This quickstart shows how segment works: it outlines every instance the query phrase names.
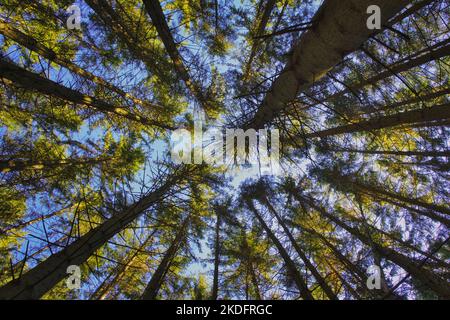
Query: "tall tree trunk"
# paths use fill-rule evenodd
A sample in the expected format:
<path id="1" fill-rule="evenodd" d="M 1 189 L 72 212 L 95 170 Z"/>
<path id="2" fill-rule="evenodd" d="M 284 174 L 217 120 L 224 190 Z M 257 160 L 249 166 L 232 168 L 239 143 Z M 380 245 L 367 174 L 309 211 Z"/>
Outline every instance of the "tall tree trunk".
<path id="1" fill-rule="evenodd" d="M 217 300 L 218 296 L 219 275 L 220 257 L 220 223 L 221 223 L 220 219 L 220 215 L 217 211 L 216 215 L 217 215 L 216 221 L 215 232 L 214 253 L 214 263 L 213 284 L 211 298 L 213 300 Z"/>
<path id="2" fill-rule="evenodd" d="M 280 254 L 282 258 L 285 263 L 289 273 L 292 277 L 297 287 L 300 292 L 301 297 L 305 300 L 314 300 L 313 296 L 309 290 L 305 280 L 297 268 L 294 262 L 289 255 L 281 243 L 272 231 L 265 222 L 261 216 L 259 212 L 254 206 L 250 199 L 247 203 L 248 208 L 252 211 L 259 222 L 268 236 L 274 244 Z"/>
<path id="3" fill-rule="evenodd" d="M 378 5 L 381 10 L 382 25 L 384 24 L 407 5 L 410 1 L 402 0 L 361 0 L 357 1 L 345 0 L 338 1 L 326 0 L 313 18 L 314 26 L 303 34 L 298 42 L 293 48 L 292 55 L 281 74 L 275 79 L 269 92 L 265 97 L 254 117 L 246 127 L 251 128 L 261 128 L 267 123 L 272 120 L 287 103 L 294 100 L 298 93 L 307 89 L 314 83 L 321 79 L 331 69 L 341 61 L 347 55 L 359 49 L 364 42 L 371 36 L 375 34 L 377 30 L 368 30 L 367 25 L 367 8 L 371 5 Z"/>
<path id="4" fill-rule="evenodd" d="M 420 210 L 413 207 L 407 205 L 401 201 L 396 201 L 392 198 L 384 195 L 369 194 L 373 199 L 386 202 L 398 207 L 408 210 L 412 215 L 412 213 L 420 215 L 425 216 L 433 220 L 441 223 L 450 229 L 450 220 L 429 209 L 425 210 Z M 409 202 L 414 199 L 402 197 L 402 199 Z M 417 205 L 416 203 L 412 205 Z"/>
<path id="5" fill-rule="evenodd" d="M 420 200 L 398 194 L 381 187 L 361 182 L 348 176 L 345 176 L 338 173 L 333 173 L 332 176 L 333 181 L 338 185 L 344 183 L 353 186 L 351 192 L 355 193 L 355 190 L 367 195 L 375 199 L 390 203 L 394 205 L 405 209 L 413 213 L 428 217 L 443 224 L 448 227 L 450 226 L 450 220 L 437 213 L 449 214 L 450 210 L 448 208 L 438 205 L 427 203 Z M 411 205 L 427 209 L 425 210 L 421 210 L 408 206 Z"/>
<path id="6" fill-rule="evenodd" d="M 387 232 L 367 223 L 366 221 L 362 221 L 362 222 L 367 228 L 372 229 L 374 233 L 378 233 L 400 244 L 406 248 L 412 251 L 414 251 L 425 257 L 430 261 L 434 261 L 434 264 L 439 267 L 444 268 L 450 269 L 450 264 L 434 256 L 428 252 L 426 252 L 422 250 L 394 235 L 389 232 Z"/>
<path id="7" fill-rule="evenodd" d="M 258 300 L 262 300 L 262 298 L 259 287 L 258 281 L 255 270 L 253 265 L 253 261 L 250 261 L 249 264 L 250 274 L 252 283 L 255 291 L 256 299 Z"/>
<path id="8" fill-rule="evenodd" d="M 337 152 L 362 153 L 361 154 L 384 155 L 407 156 L 433 157 L 450 157 L 450 151 L 401 151 L 379 150 L 367 150 L 349 149 L 329 148 L 328 151 Z"/>
<path id="9" fill-rule="evenodd" d="M 155 300 L 157 296 L 166 275 L 182 243 L 185 238 L 190 218 L 191 217 L 187 217 L 183 222 L 175 238 L 166 252 L 162 260 L 155 271 L 150 280 L 142 296 L 142 300 Z"/>
<path id="10" fill-rule="evenodd" d="M 450 45 L 448 44 L 449 40 L 444 40 L 431 48 L 427 48 L 427 53 L 422 55 L 418 57 L 413 56 L 402 60 L 406 60 L 406 62 L 398 63 L 392 65 L 387 69 L 389 69 L 371 77 L 354 84 L 349 85 L 349 88 L 345 89 L 334 94 L 326 98 L 325 101 L 327 101 L 341 97 L 345 94 L 355 92 L 369 85 L 373 85 L 380 81 L 388 78 L 400 73 L 407 71 L 411 69 L 441 58 L 448 56 L 450 53 Z"/>
<path id="11" fill-rule="evenodd" d="M 383 195 L 400 201 L 431 210 L 445 214 L 450 214 L 450 209 L 446 207 L 438 205 L 428 203 L 415 199 L 407 197 L 400 195 L 379 187 L 360 182 L 354 179 L 347 177 L 340 176 L 339 179 L 343 178 L 349 181 L 354 184 L 354 186 L 363 191 L 365 191 L 373 195 Z"/>
<path id="12" fill-rule="evenodd" d="M 362 269 L 357 265 L 349 260 L 343 253 L 324 236 L 318 232 L 312 229 L 307 228 L 300 226 L 303 230 L 307 232 L 312 234 L 317 237 L 331 250 L 333 254 L 353 275 L 362 285 L 365 285 L 365 281 L 366 275 Z"/>
<path id="13" fill-rule="evenodd" d="M 162 107 L 137 98 L 132 95 L 113 85 L 108 81 L 85 70 L 69 60 L 59 56 L 56 52 L 37 41 L 33 38 L 16 29 L 4 21 L 0 19 L 0 33 L 9 38 L 15 41 L 28 49 L 37 53 L 43 57 L 89 80 L 96 84 L 104 87 L 114 92 L 125 99 L 129 99 L 135 103 L 150 109 L 162 110 Z"/>
<path id="14" fill-rule="evenodd" d="M 365 115 L 376 114 L 380 112 L 383 112 L 397 109 L 398 108 L 407 105 L 416 103 L 420 103 L 427 100 L 439 98 L 450 94 L 450 88 L 445 88 L 443 89 L 437 90 L 423 95 L 415 96 L 412 98 L 402 101 L 396 102 L 383 106 L 381 106 L 371 111 L 363 113 L 359 115 Z"/>
<path id="15" fill-rule="evenodd" d="M 259 22 L 255 37 L 262 36 L 264 33 L 269 20 L 271 14 L 274 8 L 277 1 L 275 0 L 267 0 L 263 13 Z M 245 67 L 244 66 L 243 80 L 247 82 L 249 75 L 254 58 L 255 58 L 260 40 L 254 38 L 252 47 L 251 47 L 249 59 Z M 263 1 L 264 0 L 260 0 L 260 6 Z"/>
<path id="16" fill-rule="evenodd" d="M 338 298 L 326 281 L 315 267 L 308 258 L 305 253 L 300 247 L 298 243 L 293 236 L 289 229 L 286 225 L 283 220 L 275 209 L 270 202 L 266 196 L 263 196 L 261 200 L 264 205 L 266 205 L 270 212 L 274 215 L 295 249 L 299 256 L 305 264 L 306 268 L 310 271 L 326 295 L 327 295 L 330 300 L 338 300 Z"/>
<path id="17" fill-rule="evenodd" d="M 80 265 L 86 261 L 91 255 L 111 238 L 119 232 L 126 228 L 128 224 L 137 218 L 147 209 L 162 198 L 179 179 L 179 175 L 173 175 L 167 181 L 154 191 L 126 209 L 120 214 L 115 215 L 97 227 L 93 229 L 69 245 L 59 252 L 53 255 L 30 270 L 20 278 L 12 281 L 0 288 L 0 299 L 38 299 L 59 282 L 65 278 L 67 267 L 71 265 Z"/>
<path id="18" fill-rule="evenodd" d="M 430 271 L 417 265 L 415 261 L 401 253 L 389 248 L 387 248 L 375 242 L 355 228 L 350 226 L 343 222 L 334 215 L 329 213 L 324 209 L 316 204 L 313 200 L 307 197 L 301 196 L 298 193 L 294 192 L 293 196 L 299 201 L 305 202 L 311 207 L 319 212 L 324 217 L 328 219 L 352 235 L 366 245 L 376 250 L 378 254 L 386 259 L 391 261 L 402 268 L 415 278 L 435 292 L 441 297 L 446 299 L 450 299 L 450 289 L 447 283 Z"/>
<path id="19" fill-rule="evenodd" d="M 382 258 L 378 252 L 376 244 L 373 240 L 375 234 L 374 229 L 370 228 L 365 215 L 362 204 L 358 201 L 358 207 L 359 207 L 362 219 L 362 224 L 366 234 L 371 244 L 372 252 L 373 257 L 375 266 L 379 268 L 380 272 L 379 277 L 380 275 L 380 289 L 375 288 L 375 291 L 380 298 L 385 297 L 389 299 L 396 300 L 402 299 L 390 290 L 391 289 L 388 284 L 382 265 Z"/>
<path id="20" fill-rule="evenodd" d="M 329 267 L 333 272 L 339 279 L 345 288 L 347 288 L 347 289 L 354 298 L 358 300 L 361 300 L 361 296 L 348 282 L 335 268 L 333 264 L 328 261 L 326 261 L 326 262 Z"/>
<path id="21" fill-rule="evenodd" d="M 155 54 L 143 40 L 136 37 L 137 31 L 131 29 L 114 10 L 109 2 L 105 0 L 86 0 L 86 2 L 99 17 L 102 21 L 105 27 L 112 31 L 112 34 L 118 38 L 127 48 L 132 57 L 143 62 L 150 73 L 155 74 L 161 79 L 163 79 L 166 72 L 164 71 L 165 65 L 165 61 L 159 61 L 155 64 Z M 162 64 L 164 68 L 161 67 Z"/>
<path id="22" fill-rule="evenodd" d="M 38 160 L 24 160 L 20 159 L 6 160 L 0 160 L 0 172 L 14 172 L 28 170 L 44 170 L 67 166 L 81 166 L 94 165 L 108 161 L 112 160 L 111 156 L 106 158 L 82 158 L 55 160 L 42 161 Z"/>
<path id="23" fill-rule="evenodd" d="M 151 18 L 154 26 L 156 29 L 173 63 L 175 69 L 180 78 L 183 80 L 186 86 L 202 106 L 205 112 L 212 111 L 217 107 L 203 93 L 200 84 L 192 79 L 191 78 L 188 71 L 178 50 L 171 32 L 166 20 L 159 0 L 143 0 L 144 6 L 147 12 Z"/>
<path id="24" fill-rule="evenodd" d="M 392 115 L 380 117 L 337 127 L 317 132 L 311 133 L 305 135 L 306 138 L 323 138 L 346 133 L 363 132 L 388 128 L 404 124 L 409 124 L 446 119 L 450 119 L 450 103 L 417 110 L 408 111 Z"/>
<path id="25" fill-rule="evenodd" d="M 61 99 L 75 103 L 92 107 L 103 113 L 112 114 L 146 125 L 150 125 L 164 129 L 172 129 L 172 127 L 162 123 L 157 122 L 135 114 L 126 109 L 121 107 L 117 107 L 97 98 L 83 94 L 75 90 L 68 88 L 48 79 L 42 77 L 37 74 L 20 67 L 1 58 L 0 61 L 0 78 L 8 80 L 22 87 L 30 90 L 39 92 L 43 94 L 57 97 Z"/>

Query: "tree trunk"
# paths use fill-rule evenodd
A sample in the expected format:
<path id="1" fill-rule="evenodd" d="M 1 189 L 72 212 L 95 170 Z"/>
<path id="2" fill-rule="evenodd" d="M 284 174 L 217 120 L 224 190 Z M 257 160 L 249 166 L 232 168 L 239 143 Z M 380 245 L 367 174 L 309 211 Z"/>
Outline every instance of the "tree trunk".
<path id="1" fill-rule="evenodd" d="M 447 283 L 445 282 L 433 273 L 417 265 L 414 260 L 392 249 L 384 247 L 379 244 L 374 242 L 355 228 L 349 226 L 336 217 L 336 216 L 329 213 L 324 209 L 320 207 L 312 200 L 295 193 L 294 194 L 298 201 L 306 202 L 309 206 L 320 212 L 323 217 L 325 217 L 358 239 L 367 246 L 372 247 L 378 252 L 378 254 L 386 259 L 391 261 L 401 267 L 411 275 L 417 279 L 423 284 L 427 286 L 435 292 L 441 297 L 446 299 L 450 299 L 450 289 Z"/>
<path id="2" fill-rule="evenodd" d="M 324 244 L 332 251 L 334 255 L 353 275 L 362 285 L 366 285 L 364 281 L 366 277 L 366 275 L 362 269 L 354 263 L 349 260 L 345 255 L 324 236 L 318 232 L 312 229 L 307 228 L 300 226 L 304 231 L 308 232 L 321 239 Z"/>
<path id="3" fill-rule="evenodd" d="M 384 155 L 407 156 L 411 156 L 432 157 L 450 157 L 450 151 L 400 151 L 378 150 L 365 150 L 349 149 L 345 149 L 331 148 L 327 151 L 338 152 L 360 153 L 363 154 Z"/>
<path id="4" fill-rule="evenodd" d="M 219 275 L 220 255 L 220 222 L 221 224 L 220 218 L 220 214 L 216 213 L 217 217 L 215 229 L 215 233 L 214 254 L 214 263 L 213 284 L 211 298 L 213 300 L 217 300 L 218 296 Z"/>
<path id="5" fill-rule="evenodd" d="M 383 235 L 392 240 L 399 243 L 399 244 L 412 251 L 414 251 L 427 258 L 428 260 L 433 261 L 435 265 L 441 268 L 445 268 L 450 270 L 450 264 L 436 257 L 431 254 L 420 249 L 407 242 L 402 240 L 402 239 L 395 236 L 390 233 L 380 229 L 372 225 L 371 225 L 364 221 L 361 222 L 367 227 L 367 228 L 372 229 L 374 233 L 378 233 Z"/>
<path id="6" fill-rule="evenodd" d="M 91 159 L 87 158 L 77 158 L 73 159 L 53 160 L 44 161 L 36 160 L 22 160 L 18 159 L 10 160 L 0 160 L 0 172 L 14 172 L 28 170 L 44 170 L 67 166 L 79 166 L 94 165 L 108 161 L 109 161 L 113 158 L 95 158 Z"/>
<path id="7" fill-rule="evenodd" d="M 443 224 L 448 227 L 450 223 L 448 219 L 436 213 L 437 212 L 449 215 L 450 209 L 442 206 L 428 203 L 410 197 L 406 197 L 380 187 L 371 185 L 357 181 L 357 180 L 350 177 L 335 173 L 332 176 L 333 181 L 337 184 L 345 183 L 353 186 L 352 192 L 356 195 L 355 190 L 367 195 L 375 199 L 390 203 L 403 208 L 407 210 L 430 218 Z M 406 205 L 401 203 L 403 203 L 424 208 L 429 210 L 419 210 Z"/>
<path id="8" fill-rule="evenodd" d="M 314 265 L 311 262 L 301 248 L 284 222 L 270 202 L 266 196 L 263 196 L 262 203 L 266 205 L 269 210 L 276 218 L 278 222 L 288 237 L 294 248 L 302 260 L 305 264 L 305 265 L 310 271 L 324 292 L 330 300 L 338 300 L 338 298 L 326 281 L 321 275 Z"/>
<path id="9" fill-rule="evenodd" d="M 190 217 L 187 217 L 182 224 L 175 238 L 166 252 L 162 260 L 155 271 L 150 280 L 142 296 L 142 300 L 155 300 L 157 296 L 166 275 L 185 237 Z"/>
<path id="10" fill-rule="evenodd" d="M 410 124 L 431 121 L 446 119 L 450 119 L 450 103 L 435 106 L 418 110 L 407 111 L 393 115 L 385 116 L 368 120 L 341 126 L 317 132 L 311 133 L 305 135 L 306 138 L 323 138 L 346 133 L 363 132 L 388 128 L 404 124 Z"/>
<path id="11" fill-rule="evenodd" d="M 253 266 L 253 262 L 251 260 L 249 265 L 251 278 L 252 282 L 255 292 L 257 300 L 262 300 L 258 282 L 255 270 Z"/>
<path id="12" fill-rule="evenodd" d="M 35 52 L 47 59 L 89 80 L 96 84 L 104 87 L 114 92 L 125 99 L 129 99 L 135 103 L 148 108 L 161 110 L 163 108 L 137 98 L 132 95 L 113 85 L 109 82 L 101 77 L 95 75 L 81 68 L 71 61 L 59 56 L 51 49 L 40 43 L 33 38 L 12 27 L 11 25 L 0 19 L 0 33 L 30 50 Z"/>
<path id="13" fill-rule="evenodd" d="M 145 125 L 149 125 L 161 128 L 162 129 L 171 129 L 173 128 L 165 124 L 154 121 L 135 114 L 121 107 L 117 107 L 97 98 L 86 95 L 74 90 L 61 85 L 51 80 L 42 77 L 37 74 L 20 67 L 3 59 L 0 59 L 0 78 L 6 79 L 22 87 L 30 90 L 39 92 L 43 94 L 57 97 L 61 99 L 75 103 L 92 107 L 103 113 L 110 113 Z"/>
<path id="14" fill-rule="evenodd" d="M 115 215 L 97 227 L 91 230 L 59 252 L 51 256 L 30 270 L 20 278 L 12 281 L 0 288 L 0 299 L 39 299 L 49 290 L 66 277 L 66 270 L 69 265 L 80 265 L 86 261 L 91 255 L 111 238 L 119 232 L 126 228 L 128 224 L 137 218 L 148 208 L 163 197 L 178 180 L 178 176 L 173 175 L 164 184 L 154 191 L 126 209 L 120 214 Z"/>
<path id="15" fill-rule="evenodd" d="M 376 186 L 368 185 L 347 177 L 340 177 L 346 179 L 352 183 L 359 189 L 370 193 L 374 195 L 383 195 L 400 201 L 431 210 L 445 214 L 450 214 L 450 209 L 442 206 L 428 203 L 415 199 L 405 197 L 399 194 L 393 193 L 391 192 Z"/>
<path id="16" fill-rule="evenodd" d="M 188 71 L 178 50 L 171 32 L 166 20 L 159 0 L 143 0 L 144 6 L 152 21 L 154 26 L 156 29 L 173 63 L 175 69 L 180 78 L 183 80 L 186 86 L 202 106 L 205 112 L 212 111 L 218 106 L 211 103 L 203 93 L 199 83 L 191 79 Z"/>
<path id="17" fill-rule="evenodd" d="M 384 24 L 407 5 L 410 1 L 402 0 L 360 0 L 356 1 L 346 0 L 337 1 L 326 0 L 313 18 L 314 23 L 313 27 L 304 33 L 297 44 L 293 48 L 291 57 L 280 75 L 275 79 L 269 92 L 265 97 L 254 117 L 246 127 L 250 128 L 259 129 L 272 120 L 287 103 L 294 100 L 299 92 L 303 91 L 325 76 L 327 72 L 340 62 L 347 55 L 359 49 L 366 40 L 377 32 L 377 30 L 368 30 L 367 25 L 367 8 L 371 5 L 378 5 L 381 9 L 382 24 Z"/>
<path id="18" fill-rule="evenodd" d="M 445 89 L 438 90 L 424 95 L 414 96 L 413 98 L 402 101 L 389 104 L 384 106 L 380 106 L 380 107 L 372 111 L 366 112 L 359 115 L 365 115 L 376 114 L 380 112 L 383 112 L 396 109 L 397 108 L 407 105 L 416 103 L 420 103 L 431 99 L 435 99 L 450 94 L 450 88 L 443 88 Z"/>
<path id="19" fill-rule="evenodd" d="M 343 286 L 347 288 L 347 289 L 353 297 L 357 300 L 361 300 L 361 296 L 348 282 L 335 268 L 333 265 L 333 264 L 328 261 L 326 261 L 329 267 L 333 272 L 339 279 L 343 285 Z"/>
<path id="20" fill-rule="evenodd" d="M 258 211 L 254 206 L 249 199 L 247 203 L 248 208 L 252 211 L 257 219 L 260 223 L 263 228 L 276 247 L 281 256 L 285 263 L 289 273 L 292 276 L 297 287 L 300 292 L 301 297 L 305 300 L 314 300 L 313 296 L 309 290 L 305 280 L 298 270 L 294 262 L 289 255 L 278 239 L 265 222 Z"/>
<path id="21" fill-rule="evenodd" d="M 348 88 L 338 92 L 326 98 L 325 101 L 329 101 L 340 97 L 345 94 L 357 91 L 369 85 L 373 85 L 380 81 L 388 78 L 400 73 L 422 65 L 441 58 L 448 56 L 450 53 L 450 45 L 448 45 L 448 39 L 439 43 L 433 47 L 438 49 L 433 50 L 433 48 L 427 48 L 427 51 L 431 49 L 431 51 L 418 57 L 411 57 L 405 58 L 406 62 L 401 63 L 397 63 L 393 65 L 389 66 L 389 70 L 384 71 L 376 75 L 361 81 L 355 84 L 351 84 Z"/>
<path id="22" fill-rule="evenodd" d="M 155 232 L 152 232 L 146 239 L 139 248 L 130 254 L 124 259 L 122 264 L 121 264 L 115 269 L 113 271 L 105 280 L 96 290 L 90 297 L 90 300 L 103 300 L 107 298 L 108 294 L 115 285 L 122 279 L 124 275 L 131 266 L 136 259 L 139 253 L 143 251 L 151 241 Z M 110 281 L 111 275 L 113 277 Z"/>
<path id="23" fill-rule="evenodd" d="M 264 35 L 265 30 L 271 14 L 276 4 L 276 0 L 267 0 L 264 10 L 255 35 L 256 37 Z M 248 80 L 249 74 L 251 69 L 252 63 L 256 55 L 258 46 L 261 41 L 257 39 L 253 39 L 253 44 L 251 48 L 249 59 L 244 69 L 243 78 L 244 82 Z M 260 0 L 260 4 L 264 1 Z"/>

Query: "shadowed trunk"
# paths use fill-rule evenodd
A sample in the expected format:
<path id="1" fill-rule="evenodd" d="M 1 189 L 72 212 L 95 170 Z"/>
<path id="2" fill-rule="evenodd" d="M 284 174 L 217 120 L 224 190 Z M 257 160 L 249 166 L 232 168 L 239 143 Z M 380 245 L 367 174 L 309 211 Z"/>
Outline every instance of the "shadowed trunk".
<path id="1" fill-rule="evenodd" d="M 257 300 L 262 300 L 262 296 L 261 295 L 257 278 L 256 273 L 251 260 L 250 263 L 249 267 L 250 271 L 251 279 L 255 292 L 255 293 Z"/>
<path id="2" fill-rule="evenodd" d="M 19 86 L 30 90 L 39 92 L 43 94 L 57 97 L 61 99 L 75 103 L 92 107 L 100 112 L 113 114 L 136 122 L 161 128 L 162 129 L 171 129 L 172 127 L 143 117 L 135 114 L 122 107 L 117 107 L 97 98 L 86 95 L 74 90 L 61 85 L 51 80 L 47 79 L 7 61 L 3 59 L 0 59 L 0 78 L 8 80 Z"/>
<path id="3" fill-rule="evenodd" d="M 188 224 L 191 217 L 187 217 L 182 224 L 175 238 L 166 252 L 162 260 L 155 271 L 150 280 L 141 298 L 144 300 L 155 300 L 157 296 L 166 275 L 186 235 Z"/>
<path id="4" fill-rule="evenodd" d="M 218 296 L 219 275 L 220 255 L 220 222 L 221 224 L 220 218 L 220 214 L 216 213 L 217 217 L 215 229 L 214 255 L 214 264 L 213 279 L 213 283 L 211 299 L 213 300 L 217 300 Z"/>
<path id="5" fill-rule="evenodd" d="M 271 14 L 276 4 L 276 0 L 268 0 L 266 4 L 260 21 L 256 32 L 255 37 L 262 36 L 264 33 Z M 258 47 L 260 43 L 260 39 L 254 39 L 253 44 L 251 48 L 249 59 L 244 69 L 243 80 L 247 82 L 252 64 L 257 52 Z"/>
<path id="6" fill-rule="evenodd" d="M 290 231 L 278 213 L 269 201 L 267 197 L 264 196 L 262 200 L 264 205 L 266 205 L 269 210 L 276 218 L 278 222 L 283 229 L 299 256 L 305 264 L 306 268 L 310 271 L 324 292 L 330 300 L 338 300 L 338 298 L 326 281 L 319 272 L 316 268 L 311 262 L 299 245 Z"/>
<path id="7" fill-rule="evenodd" d="M 362 132 L 393 127 L 405 124 L 411 124 L 446 119 L 450 119 L 450 104 L 444 104 L 419 110 L 408 111 L 392 115 L 380 117 L 355 123 L 341 126 L 317 132 L 311 133 L 305 135 L 306 138 L 322 138 L 347 133 Z"/>
<path id="8" fill-rule="evenodd" d="M 400 151 L 378 150 L 367 150 L 349 149 L 345 149 L 331 148 L 327 151 L 338 152 L 361 153 L 361 154 L 384 155 L 408 156 L 433 157 L 450 157 L 450 151 Z"/>
<path id="9" fill-rule="evenodd" d="M 334 215 L 327 212 L 326 210 L 315 204 L 313 200 L 303 196 L 300 196 L 297 192 L 292 195 L 297 198 L 298 201 L 304 202 L 319 212 L 325 217 L 352 235 L 366 245 L 373 248 L 382 257 L 393 262 L 402 268 L 415 278 L 438 294 L 441 298 L 450 299 L 450 289 L 446 282 L 432 272 L 420 266 L 413 260 L 403 254 L 374 242 L 368 237 L 355 228 L 350 226 L 343 222 Z"/>
<path id="10" fill-rule="evenodd" d="M 12 27 L 4 21 L 0 19 L 0 33 L 13 40 L 32 51 L 36 52 L 43 57 L 79 75 L 80 76 L 90 80 L 96 84 L 104 87 L 116 93 L 123 98 L 129 99 L 135 103 L 152 109 L 161 109 L 161 107 L 150 103 L 137 98 L 117 87 L 101 77 L 95 75 L 85 70 L 69 60 L 59 56 L 58 54 L 51 49 L 40 43 L 33 38 Z"/>
<path id="11" fill-rule="evenodd" d="M 420 103 L 427 100 L 434 99 L 445 96 L 450 94 L 450 88 L 443 88 L 445 89 L 437 90 L 435 91 L 430 93 L 417 96 L 414 96 L 413 98 L 402 101 L 389 104 L 384 106 L 380 106 L 375 109 L 375 110 L 367 112 L 360 114 L 361 115 L 365 115 L 376 114 L 380 112 L 383 112 L 396 109 L 397 108 L 407 105 L 416 103 Z"/>
<path id="12" fill-rule="evenodd" d="M 175 69 L 180 78 L 183 80 L 186 86 L 203 107 L 206 112 L 213 110 L 217 108 L 203 93 L 200 84 L 192 79 L 191 78 L 188 71 L 178 50 L 171 32 L 166 20 L 159 0 L 143 0 L 144 6 L 152 21 L 173 63 Z"/>
<path id="13" fill-rule="evenodd" d="M 430 48 L 427 49 L 428 52 L 418 57 L 413 56 L 406 58 L 406 62 L 401 63 L 397 63 L 393 65 L 389 66 L 389 70 L 384 71 L 374 76 L 357 83 L 349 85 L 349 88 L 345 89 L 334 94 L 326 98 L 325 101 L 338 98 L 345 94 L 354 92 L 359 90 L 369 85 L 373 85 L 380 81 L 388 78 L 400 73 L 422 65 L 441 58 L 448 56 L 450 53 L 450 45 L 448 44 L 449 40 L 444 40 L 446 41 L 441 42 L 434 46 L 436 49 Z"/>
<path id="14" fill-rule="evenodd" d="M 305 280 L 298 270 L 294 262 L 289 255 L 281 243 L 272 231 L 265 222 L 258 211 L 251 202 L 252 201 L 247 201 L 247 205 L 249 209 L 253 212 L 255 216 L 267 234 L 274 244 L 280 254 L 282 258 L 285 263 L 289 273 L 292 277 L 297 287 L 300 292 L 301 297 L 305 300 L 314 300 L 313 296 L 309 290 Z"/>
<path id="15" fill-rule="evenodd" d="M 28 170 L 45 170 L 52 169 L 60 167 L 69 166 L 81 166 L 94 165 L 108 161 L 112 160 L 112 158 L 95 158 L 91 159 L 87 158 L 77 158 L 75 159 L 69 159 L 53 161 L 53 160 L 46 161 L 32 160 L 22 160 L 18 159 L 8 160 L 0 160 L 0 172 L 14 172 Z"/>

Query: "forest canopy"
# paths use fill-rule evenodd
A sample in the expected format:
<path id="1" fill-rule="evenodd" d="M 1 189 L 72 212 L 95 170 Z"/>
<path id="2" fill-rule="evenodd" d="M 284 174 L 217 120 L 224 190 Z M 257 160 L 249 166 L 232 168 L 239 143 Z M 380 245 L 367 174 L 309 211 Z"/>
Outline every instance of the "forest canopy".
<path id="1" fill-rule="evenodd" d="M 450 2 L 443 0 L 115 0 L 0 0 L 0 299 L 152 300 L 156 299 L 235 300 L 450 299 L 450 94 Z M 235 151 L 235 136 L 223 149 L 233 160 L 214 165 L 205 161 L 181 163 L 173 160 L 173 132 L 193 132 L 201 120 L 202 131 L 213 130 L 225 139 L 232 132 L 255 132 L 255 137 L 242 138 L 243 152 Z M 196 142 L 189 137 L 188 156 L 210 149 L 213 140 Z M 260 156 L 264 142 L 278 169 L 263 171 Z"/>

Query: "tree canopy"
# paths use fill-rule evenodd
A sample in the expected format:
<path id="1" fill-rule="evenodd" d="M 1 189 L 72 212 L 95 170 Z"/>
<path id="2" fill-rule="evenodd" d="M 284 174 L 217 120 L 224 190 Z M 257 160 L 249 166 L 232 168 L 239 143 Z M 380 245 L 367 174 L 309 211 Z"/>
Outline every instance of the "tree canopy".
<path id="1" fill-rule="evenodd" d="M 444 0 L 164 0 L 2 0 L 0 12 L 0 299 L 192 299 L 303 300 L 388 299 L 450 299 L 450 98 L 450 4 Z M 203 130 L 278 130 L 280 141 L 279 168 L 267 175 L 257 164 L 178 164 L 171 157 L 171 135 L 176 129 L 194 130 L 197 115 L 203 113 Z M 379 8 L 379 27 L 368 26 L 374 14 L 368 7 Z M 259 154 L 248 141 L 245 145 L 246 160 Z M 67 271 L 75 265 L 80 274 Z M 79 19 L 79 27 L 67 22 Z M 269 144 L 272 153 L 276 143 Z"/>

